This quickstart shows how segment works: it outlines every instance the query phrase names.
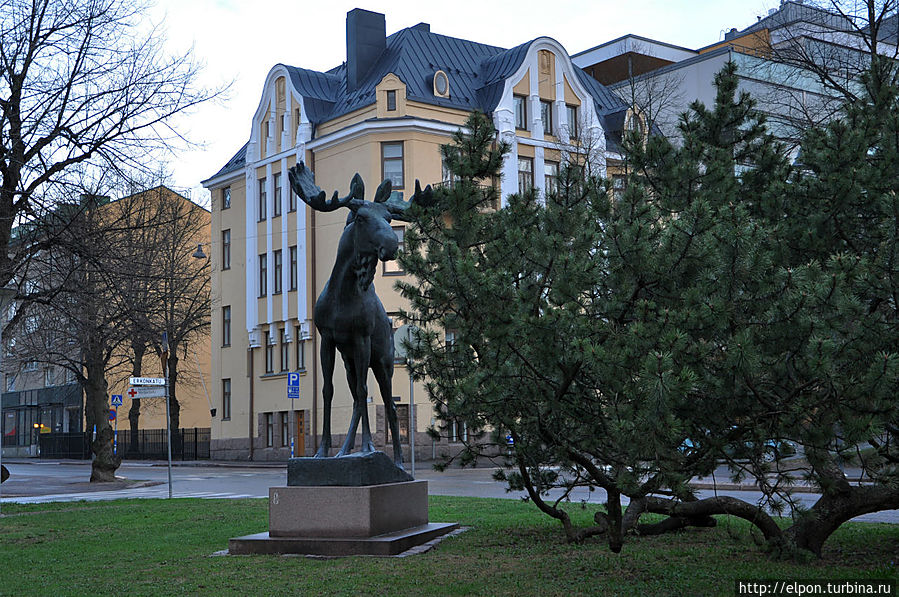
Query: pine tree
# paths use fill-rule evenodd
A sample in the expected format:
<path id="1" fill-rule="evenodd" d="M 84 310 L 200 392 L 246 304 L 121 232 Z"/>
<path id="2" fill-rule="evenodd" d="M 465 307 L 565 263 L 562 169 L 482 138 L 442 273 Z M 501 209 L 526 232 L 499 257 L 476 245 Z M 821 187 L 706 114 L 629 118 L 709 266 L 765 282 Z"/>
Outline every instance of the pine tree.
<path id="1" fill-rule="evenodd" d="M 437 207 L 423 213 L 408 235 L 404 266 L 418 281 L 400 286 L 411 307 L 407 317 L 421 328 L 413 357 L 443 426 L 464 422 L 471 431 L 463 463 L 486 454 L 508 458 L 500 476 L 561 523 L 570 542 L 603 533 L 613 551 L 620 551 L 627 533 L 655 534 L 689 525 L 714 525 L 711 515 L 727 513 L 752 521 L 773 548 L 819 550 L 825 538 L 849 516 L 892 506 L 897 425 L 896 390 L 897 203 L 895 189 L 897 124 L 894 92 L 870 81 L 871 100 L 847 110 L 847 121 L 810 135 L 803 150 L 804 169 L 795 174 L 748 94 L 738 92 L 734 64 L 717 75 L 715 106 L 693 105 L 680 121 L 681 146 L 659 137 L 624 139 L 630 173 L 625 192 L 610 194 L 607 183 L 574 166 L 563 167 L 556 192 L 515 195 L 498 211 L 494 186 L 505 147 L 494 144 L 495 132 L 484 115 L 474 115 L 443 154 L 460 181 L 441 192 Z M 805 447 L 813 477 L 825 492 L 823 500 L 786 532 L 757 504 L 726 497 L 696 499 L 687 482 L 726 460 L 737 477 L 754 476 L 775 510 L 791 500 L 791 477 L 770 463 L 790 441 Z M 833 472 L 836 439 L 855 447 L 868 440 L 876 450 L 878 490 L 854 488 Z M 604 489 L 608 499 L 591 526 L 578 528 L 561 505 L 577 487 Z M 662 523 L 640 524 L 644 511 L 669 515 Z M 823 533 L 811 522 L 821 515 L 829 521 Z"/>

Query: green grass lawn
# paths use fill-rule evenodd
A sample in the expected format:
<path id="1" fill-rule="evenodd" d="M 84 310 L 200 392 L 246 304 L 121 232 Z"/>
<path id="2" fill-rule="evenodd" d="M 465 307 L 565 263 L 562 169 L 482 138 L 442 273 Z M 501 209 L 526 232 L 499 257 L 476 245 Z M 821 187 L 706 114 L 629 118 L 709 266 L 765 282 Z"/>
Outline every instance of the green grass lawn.
<path id="1" fill-rule="evenodd" d="M 899 526 L 879 524 L 847 524 L 827 543 L 823 559 L 804 563 L 773 561 L 756 546 L 747 526 L 736 519 L 720 518 L 717 529 L 693 529 L 660 537 L 630 538 L 621 554 L 613 554 L 599 538 L 583 545 L 567 545 L 558 524 L 539 513 L 532 505 L 512 500 L 430 497 L 430 518 L 435 522 L 456 521 L 473 529 L 445 540 L 434 550 L 414 557 L 320 559 L 279 556 L 212 556 L 227 547 L 228 538 L 267 530 L 266 500 L 133 500 L 29 505 L 4 504 L 0 527 L 0 594 L 5 595 L 391 595 L 514 595 L 519 597 L 553 595 L 733 595 L 735 578 L 820 579 L 898 578 Z M 585 521 L 592 512 L 578 511 Z"/>

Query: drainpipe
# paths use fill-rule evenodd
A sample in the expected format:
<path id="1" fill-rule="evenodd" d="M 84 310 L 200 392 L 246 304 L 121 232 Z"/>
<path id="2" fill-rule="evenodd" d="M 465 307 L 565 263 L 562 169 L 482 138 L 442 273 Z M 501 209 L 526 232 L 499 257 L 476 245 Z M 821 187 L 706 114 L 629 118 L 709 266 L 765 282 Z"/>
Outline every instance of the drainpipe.
<path id="1" fill-rule="evenodd" d="M 254 369 L 254 350 L 251 346 L 248 350 L 248 365 L 249 391 L 249 423 L 248 427 L 249 449 L 249 460 L 253 462 L 254 456 Z"/>
<path id="2" fill-rule="evenodd" d="M 314 322 L 314 301 L 313 306 L 313 316 L 310 331 L 313 340 L 312 349 L 312 381 L 313 385 L 312 398 L 312 433 L 314 454 L 318 449 L 318 412 L 317 407 L 318 385 L 318 354 L 317 335 Z M 311 262 L 310 275 L 312 292 L 308 293 L 309 300 L 315 301 L 316 277 L 316 233 L 315 210 L 310 208 L 310 227 L 310 252 Z M 315 172 L 315 154 L 310 149 L 310 169 Z"/>

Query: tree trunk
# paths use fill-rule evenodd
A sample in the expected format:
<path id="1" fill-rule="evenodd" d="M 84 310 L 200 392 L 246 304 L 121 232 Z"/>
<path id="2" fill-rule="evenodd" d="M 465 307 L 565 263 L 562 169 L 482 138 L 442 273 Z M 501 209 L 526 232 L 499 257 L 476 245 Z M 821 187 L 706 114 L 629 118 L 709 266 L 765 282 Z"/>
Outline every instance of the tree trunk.
<path id="1" fill-rule="evenodd" d="M 784 533 L 769 515 L 757 506 L 736 498 L 725 496 L 719 496 L 688 502 L 652 497 L 645 498 L 645 510 L 648 512 L 668 515 L 675 519 L 650 525 L 637 525 L 638 533 L 655 534 L 669 530 L 675 530 L 687 525 L 709 526 L 707 517 L 718 514 L 727 514 L 742 518 L 750 522 L 760 530 L 768 544 L 775 548 L 781 548 L 785 543 Z"/>
<path id="2" fill-rule="evenodd" d="M 168 373 L 169 395 L 169 418 L 171 429 L 173 458 L 175 454 L 183 454 L 182 440 L 180 432 L 180 406 L 176 394 L 178 371 L 177 345 L 172 345 L 167 361 Z"/>
<path id="3" fill-rule="evenodd" d="M 621 494 L 617 491 L 606 488 L 608 499 L 607 498 L 608 518 L 608 539 L 610 550 L 614 553 L 620 553 L 623 545 L 623 530 L 622 521 Z"/>
<path id="4" fill-rule="evenodd" d="M 840 489 L 826 492 L 811 509 L 804 513 L 795 524 L 785 531 L 787 538 L 798 548 L 810 551 L 820 557 L 823 545 L 833 532 L 845 522 L 857 516 L 868 513 L 899 508 L 899 489 L 882 486 L 847 486 Z"/>
<path id="5" fill-rule="evenodd" d="M 132 399 L 128 415 L 130 426 L 130 443 L 129 452 L 133 454 L 139 454 L 139 449 L 138 435 L 139 431 L 139 423 L 141 404 L 140 399 Z M 134 358 L 132 372 L 132 376 L 136 377 L 140 377 L 142 373 L 142 360 L 146 350 L 146 344 L 136 341 L 131 344 Z"/>
<path id="6" fill-rule="evenodd" d="M 94 456 L 92 463 L 91 482 L 110 482 L 115 480 L 115 472 L 121 463 L 121 458 L 114 454 L 113 445 L 113 430 L 108 421 L 109 405 L 107 393 L 107 385 L 103 360 L 94 356 L 89 356 L 86 371 L 87 379 L 85 388 L 86 408 L 90 413 L 97 428 L 96 437 L 91 444 L 91 449 Z"/>

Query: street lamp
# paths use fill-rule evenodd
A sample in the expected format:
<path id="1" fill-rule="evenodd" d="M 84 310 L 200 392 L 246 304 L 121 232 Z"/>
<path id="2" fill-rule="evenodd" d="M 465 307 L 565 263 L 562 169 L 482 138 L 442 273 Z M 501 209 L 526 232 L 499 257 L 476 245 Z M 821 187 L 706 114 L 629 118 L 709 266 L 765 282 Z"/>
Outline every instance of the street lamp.
<path id="1" fill-rule="evenodd" d="M 17 294 L 16 288 L 2 287 L 0 290 L 0 322 L 2 322 L 2 316 Z M 5 428 L 2 407 L 2 391 L 0 391 L 0 478 L 2 478 L 2 473 L 3 469 L 2 462 L 3 441 L 5 438 Z M 5 344 L 0 340 L 0 374 L 2 374 L 2 359 L 5 352 Z M 0 325 L 0 338 L 2 338 L 2 325 Z M 0 498 L 2 498 L 2 490 L 0 490 Z"/>
<path id="2" fill-rule="evenodd" d="M 211 417 L 214 418 L 216 414 L 216 409 L 212 407 L 212 405 L 205 382 L 205 379 L 201 370 L 195 354 L 194 355 L 194 360 L 197 371 L 200 376 L 201 382 L 209 405 Z M 209 244 L 207 243 L 198 243 L 196 251 L 192 255 L 193 258 L 202 260 L 206 260 L 208 257 L 202 249 L 203 244 Z"/>

